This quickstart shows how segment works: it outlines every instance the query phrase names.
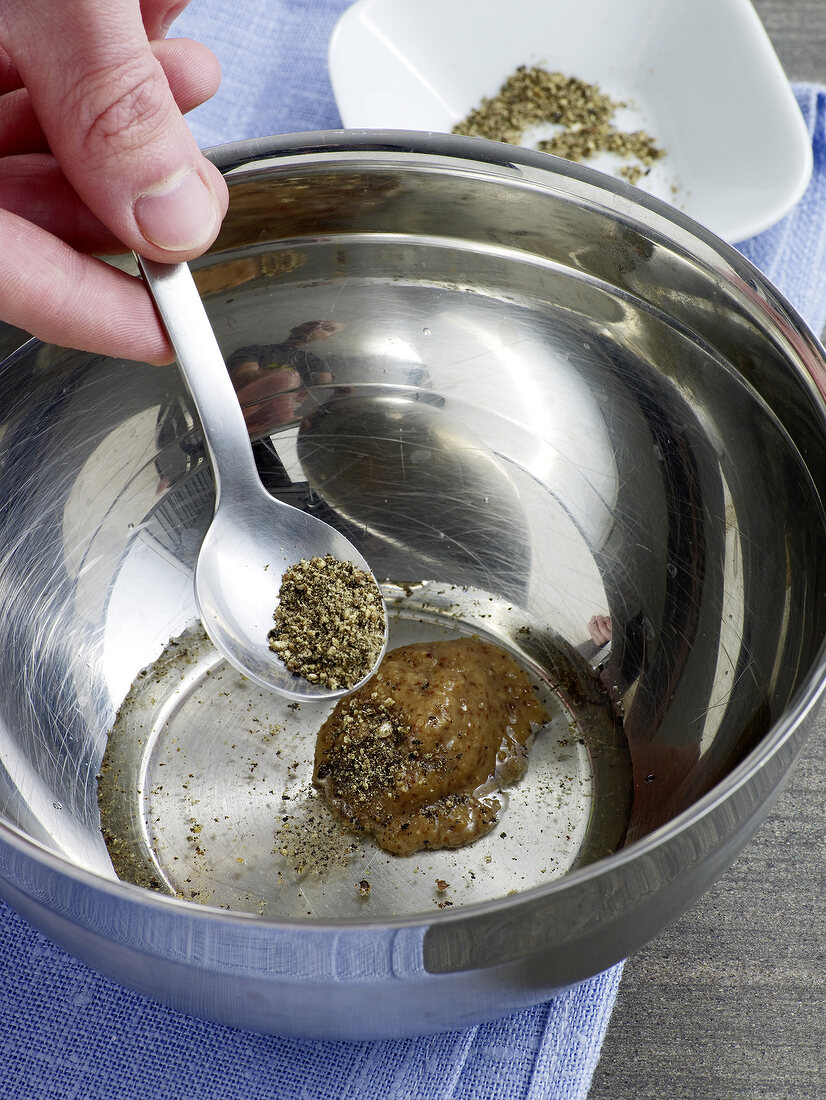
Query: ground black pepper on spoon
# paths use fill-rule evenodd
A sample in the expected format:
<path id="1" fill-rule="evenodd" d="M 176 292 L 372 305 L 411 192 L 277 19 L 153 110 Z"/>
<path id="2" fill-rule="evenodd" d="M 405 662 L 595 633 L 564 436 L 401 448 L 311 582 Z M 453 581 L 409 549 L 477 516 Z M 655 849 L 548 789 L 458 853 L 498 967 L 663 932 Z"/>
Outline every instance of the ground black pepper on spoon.
<path id="1" fill-rule="evenodd" d="M 319 519 L 275 499 L 264 488 L 257 473 L 248 431 L 219 346 L 187 264 L 164 265 L 138 257 L 139 265 L 177 355 L 179 368 L 198 412 L 214 475 L 215 503 L 213 518 L 202 544 L 195 571 L 195 596 L 205 631 L 221 654 L 245 675 L 265 687 L 294 698 L 337 698 L 365 683 L 383 657 L 386 641 L 386 611 L 368 563 L 345 536 Z M 366 592 L 373 592 L 369 646 L 354 634 L 341 633 L 336 644 L 345 647 L 333 663 L 347 675 L 321 674 L 305 660 L 291 669 L 270 645 L 274 612 L 278 630 L 282 577 L 300 562 L 329 559 L 341 566 L 315 577 L 318 583 L 328 583 L 330 600 L 337 599 L 340 612 L 350 614 L 340 583 L 342 571 L 364 579 L 350 594 L 362 593 L 355 601 L 355 614 Z M 322 627 L 312 631 L 321 665 L 331 645 Z M 332 604 L 316 596 L 316 613 L 326 612 Z"/>

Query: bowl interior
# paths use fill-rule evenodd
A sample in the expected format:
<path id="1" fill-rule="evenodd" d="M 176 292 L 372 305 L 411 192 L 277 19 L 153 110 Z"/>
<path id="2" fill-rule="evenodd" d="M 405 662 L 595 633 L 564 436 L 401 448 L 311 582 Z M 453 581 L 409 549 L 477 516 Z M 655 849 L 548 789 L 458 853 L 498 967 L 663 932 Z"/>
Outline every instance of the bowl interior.
<path id="1" fill-rule="evenodd" d="M 196 624 L 191 572 L 213 508 L 212 480 L 197 420 L 175 369 L 119 362 L 29 343 L 3 363 L 0 491 L 5 516 L 0 568 L 0 709 L 3 736 L 0 808 L 8 822 L 77 864 L 198 902 L 297 920 L 421 914 L 538 888 L 643 836 L 690 807 L 758 746 L 814 673 L 826 624 L 816 582 L 826 538 L 819 492 L 824 465 L 823 407 L 804 366 L 819 355 L 781 305 L 703 237 L 651 210 L 616 216 L 617 197 L 598 177 L 377 149 L 282 156 L 231 173 L 232 211 L 214 251 L 197 264 L 196 276 L 228 362 L 303 330 L 313 376 L 285 391 L 279 381 L 240 392 L 263 481 L 271 492 L 330 521 L 352 538 L 384 585 L 392 617 L 391 643 L 479 634 L 507 647 L 533 678 L 552 715 L 497 830 L 471 847 L 399 859 L 334 828 L 309 783 L 315 733 L 329 708 L 268 696 L 222 664 Z M 589 626 L 596 615 L 610 618 L 610 641 Z"/>

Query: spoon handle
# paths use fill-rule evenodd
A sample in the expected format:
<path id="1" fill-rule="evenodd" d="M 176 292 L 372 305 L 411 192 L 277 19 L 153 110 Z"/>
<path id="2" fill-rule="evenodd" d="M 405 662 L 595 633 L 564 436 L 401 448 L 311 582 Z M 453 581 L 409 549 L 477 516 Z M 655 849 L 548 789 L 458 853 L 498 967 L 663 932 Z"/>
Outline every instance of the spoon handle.
<path id="1" fill-rule="evenodd" d="M 253 483 L 259 491 L 261 486 L 245 421 L 223 357 L 188 264 L 163 264 L 135 255 L 145 282 L 153 298 L 177 357 L 179 369 L 196 408 L 212 463 L 217 506 L 223 490 L 230 499 Z"/>

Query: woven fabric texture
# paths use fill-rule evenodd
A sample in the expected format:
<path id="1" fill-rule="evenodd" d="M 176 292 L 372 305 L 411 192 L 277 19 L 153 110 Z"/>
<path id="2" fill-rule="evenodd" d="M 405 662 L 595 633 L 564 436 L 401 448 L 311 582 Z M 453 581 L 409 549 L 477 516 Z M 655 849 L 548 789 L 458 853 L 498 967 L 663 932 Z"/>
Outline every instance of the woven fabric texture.
<path id="1" fill-rule="evenodd" d="M 418 1039 L 360 1043 L 304 1041 L 259 1035 L 199 1020 L 160 1006 L 106 979 L 63 952 L 0 901 L 0 1097 L 9 1100 L 317 1100 L 581 1100 L 587 1094 L 620 979 L 621 965 L 542 1006 L 459 1032 Z"/>

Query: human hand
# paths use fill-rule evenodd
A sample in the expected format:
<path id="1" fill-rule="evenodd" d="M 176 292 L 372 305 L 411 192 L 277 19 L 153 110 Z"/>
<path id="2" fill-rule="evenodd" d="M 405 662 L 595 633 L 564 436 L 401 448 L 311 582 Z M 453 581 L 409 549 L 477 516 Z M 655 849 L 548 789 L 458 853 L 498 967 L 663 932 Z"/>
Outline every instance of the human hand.
<path id="1" fill-rule="evenodd" d="M 612 638 L 612 625 L 610 617 L 602 614 L 597 614 L 590 618 L 587 625 L 592 642 L 599 648 L 607 644 Z"/>
<path id="2" fill-rule="evenodd" d="M 187 4 L 178 0 L 4 0 L 0 5 L 0 318 L 50 343 L 159 364 L 173 360 L 173 352 L 143 283 L 89 254 L 134 250 L 161 263 L 188 260 L 202 253 L 216 236 L 227 205 L 227 189 L 219 171 L 203 157 L 181 114 L 214 95 L 221 80 L 217 61 L 205 47 L 189 40 L 163 40 L 168 26 Z"/>
<path id="3" fill-rule="evenodd" d="M 279 369 L 262 371 L 258 367 L 254 374 L 243 371 L 237 375 L 233 370 L 233 380 L 248 430 L 252 438 L 257 438 L 273 431 L 277 426 L 293 422 L 298 416 L 297 410 L 307 396 L 307 391 L 302 387 L 299 372 L 292 368 L 284 367 Z M 242 369 L 248 364 L 241 364 Z"/>

